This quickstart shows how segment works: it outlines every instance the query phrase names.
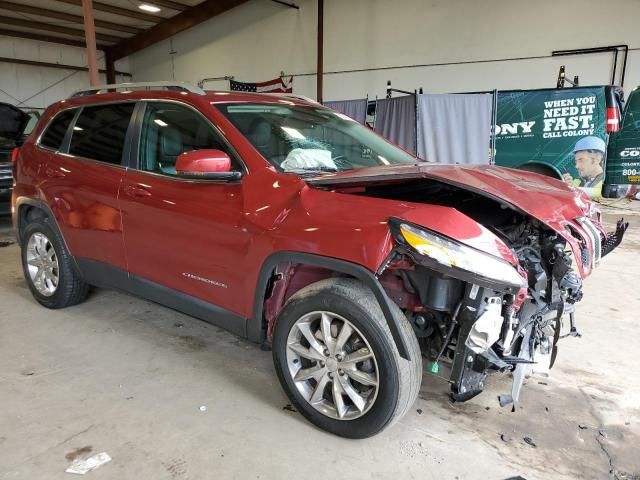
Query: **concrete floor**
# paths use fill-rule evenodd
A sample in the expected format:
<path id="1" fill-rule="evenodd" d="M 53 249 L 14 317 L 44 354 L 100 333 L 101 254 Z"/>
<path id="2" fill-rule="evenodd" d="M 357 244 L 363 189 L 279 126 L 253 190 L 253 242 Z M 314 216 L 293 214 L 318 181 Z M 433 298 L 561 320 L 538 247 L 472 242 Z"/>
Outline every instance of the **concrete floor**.
<path id="1" fill-rule="evenodd" d="M 368 440 L 348 441 L 319 431 L 286 407 L 288 402 L 277 381 L 270 354 L 215 327 L 142 300 L 111 291 L 96 290 L 84 304 L 60 311 L 45 310 L 32 299 L 23 278 L 16 244 L 0 249 L 0 479 L 68 479 L 64 471 L 74 457 L 106 451 L 114 460 L 87 475 L 96 479 L 193 479 L 372 478 L 503 479 L 518 476 L 528 479 L 614 479 L 640 478 L 640 381 L 637 364 L 640 300 L 638 254 L 640 250 L 640 209 L 637 201 L 632 210 L 627 206 L 607 210 L 609 220 L 624 214 L 635 226 L 621 248 L 603 261 L 601 268 L 585 284 L 585 298 L 577 310 L 582 339 L 569 338 L 561 342 L 559 360 L 549 379 L 529 378 L 516 412 L 497 406 L 496 395 L 509 389 L 509 377 L 493 377 L 485 393 L 465 404 L 450 404 L 445 383 L 425 375 L 419 401 L 396 427 Z M 8 219 L 0 219 L 0 240 L 11 236 Z M 524 442 L 528 436 L 536 446 Z"/>

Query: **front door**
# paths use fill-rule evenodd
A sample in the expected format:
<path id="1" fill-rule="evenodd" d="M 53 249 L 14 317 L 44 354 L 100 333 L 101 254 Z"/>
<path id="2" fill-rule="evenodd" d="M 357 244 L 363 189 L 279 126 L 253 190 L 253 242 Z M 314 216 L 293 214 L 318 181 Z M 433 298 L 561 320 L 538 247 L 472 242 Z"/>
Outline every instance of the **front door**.
<path id="1" fill-rule="evenodd" d="M 127 171 L 120 195 L 120 203 L 123 215 L 125 242 L 131 281 L 151 281 L 147 284 L 150 289 L 169 288 L 168 295 L 187 295 L 244 316 L 244 307 L 231 300 L 242 287 L 244 276 L 240 268 L 248 245 L 248 234 L 242 226 L 242 182 L 229 183 L 207 180 L 190 180 L 177 177 L 175 166 L 177 157 L 182 153 L 198 149 L 219 149 L 227 152 L 234 163 L 234 156 L 215 127 L 197 111 L 183 104 L 164 102 L 147 102 L 142 114 L 136 167 Z M 236 158 L 234 168 L 240 168 Z"/>

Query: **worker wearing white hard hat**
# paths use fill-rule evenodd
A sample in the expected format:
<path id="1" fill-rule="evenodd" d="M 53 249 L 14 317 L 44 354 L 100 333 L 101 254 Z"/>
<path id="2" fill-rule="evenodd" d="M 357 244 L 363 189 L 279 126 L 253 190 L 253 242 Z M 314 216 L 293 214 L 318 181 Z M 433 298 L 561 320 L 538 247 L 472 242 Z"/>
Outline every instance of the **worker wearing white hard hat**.
<path id="1" fill-rule="evenodd" d="M 575 161 L 575 166 L 579 175 L 579 179 L 574 179 L 568 172 L 563 175 L 564 180 L 569 184 L 582 189 L 592 197 L 595 198 L 601 197 L 601 194 L 604 177 L 603 162 L 606 149 L 606 144 L 601 138 L 593 136 L 588 136 L 580 139 L 576 144 L 573 150 Z"/>

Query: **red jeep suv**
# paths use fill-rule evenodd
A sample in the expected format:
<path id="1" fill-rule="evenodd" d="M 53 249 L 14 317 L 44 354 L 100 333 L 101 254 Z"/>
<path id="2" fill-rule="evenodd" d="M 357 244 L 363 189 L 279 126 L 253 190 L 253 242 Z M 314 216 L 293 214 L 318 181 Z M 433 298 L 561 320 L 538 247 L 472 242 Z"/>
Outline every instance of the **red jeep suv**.
<path id="1" fill-rule="evenodd" d="M 601 225 L 599 212 L 585 195 L 556 179 L 504 168 L 445 165 L 418 160 L 350 118 L 301 97 L 206 91 L 184 83 L 113 84 L 81 92 L 48 108 L 34 131 L 14 155 L 13 219 L 20 245 L 25 278 L 35 299 L 47 308 L 61 308 L 85 301 L 91 286 L 117 288 L 208 321 L 271 348 L 278 377 L 293 405 L 316 426 L 339 435 L 358 439 L 378 433 L 405 414 L 418 395 L 423 369 L 450 382 L 453 399 L 464 401 L 482 392 L 489 370 L 513 372 L 513 390 L 500 396 L 502 406 L 517 401 L 527 367 L 550 368 L 565 317 L 570 320 L 570 332 L 575 335 L 574 304 L 582 298 L 581 282 L 621 240 L 627 225 L 620 221 L 615 232 L 607 234 Z"/>

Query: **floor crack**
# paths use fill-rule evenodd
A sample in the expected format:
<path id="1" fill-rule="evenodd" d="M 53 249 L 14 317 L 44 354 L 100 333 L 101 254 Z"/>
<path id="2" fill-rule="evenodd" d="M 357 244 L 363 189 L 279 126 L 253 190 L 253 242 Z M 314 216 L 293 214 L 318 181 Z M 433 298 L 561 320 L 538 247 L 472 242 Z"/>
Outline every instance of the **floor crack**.
<path id="1" fill-rule="evenodd" d="M 602 435 L 599 430 L 595 438 L 599 446 L 602 451 L 606 456 L 608 460 L 610 469 L 609 470 L 610 476 L 612 480 L 618 480 L 619 478 L 616 473 L 616 469 L 615 469 L 612 457 L 608 451 L 605 447 L 601 439 Z"/>

